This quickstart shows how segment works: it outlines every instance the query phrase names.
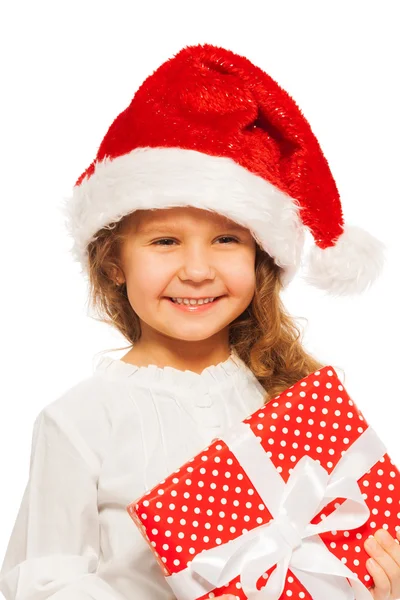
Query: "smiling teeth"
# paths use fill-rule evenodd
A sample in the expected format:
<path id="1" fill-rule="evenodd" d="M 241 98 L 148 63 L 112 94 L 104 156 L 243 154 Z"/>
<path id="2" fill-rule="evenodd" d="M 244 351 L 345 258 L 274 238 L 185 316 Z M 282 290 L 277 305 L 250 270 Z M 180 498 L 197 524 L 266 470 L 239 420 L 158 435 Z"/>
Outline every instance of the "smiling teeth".
<path id="1" fill-rule="evenodd" d="M 171 298 L 173 302 L 181 304 L 192 305 L 201 305 L 204 303 L 213 302 L 214 298 L 199 299 L 199 300 L 192 299 L 172 298 Z"/>

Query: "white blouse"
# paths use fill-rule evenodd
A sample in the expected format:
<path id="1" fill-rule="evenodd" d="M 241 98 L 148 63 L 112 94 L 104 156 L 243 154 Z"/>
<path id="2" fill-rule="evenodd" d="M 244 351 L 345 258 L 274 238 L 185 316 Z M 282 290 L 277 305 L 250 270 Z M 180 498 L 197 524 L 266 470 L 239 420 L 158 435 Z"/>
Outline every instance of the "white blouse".
<path id="1" fill-rule="evenodd" d="M 201 374 L 153 365 L 138 367 L 104 355 L 94 368 L 91 376 L 81 381 L 43 409 L 34 421 L 29 477 L 0 573 L 0 590 L 8 600 L 170 600 L 174 597 L 152 552 L 126 510 L 127 506 L 199 452 L 231 425 L 244 419 L 262 406 L 266 390 L 233 351 L 227 361 L 207 367 Z"/>

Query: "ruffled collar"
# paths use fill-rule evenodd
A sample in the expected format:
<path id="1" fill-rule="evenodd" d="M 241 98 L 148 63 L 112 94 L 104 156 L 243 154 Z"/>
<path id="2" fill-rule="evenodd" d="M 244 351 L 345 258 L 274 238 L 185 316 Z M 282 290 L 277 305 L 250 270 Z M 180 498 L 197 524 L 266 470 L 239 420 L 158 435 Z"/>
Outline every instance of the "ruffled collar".
<path id="1" fill-rule="evenodd" d="M 173 367 L 160 367 L 152 364 L 145 366 L 137 366 L 109 356 L 105 355 L 101 357 L 94 369 L 95 373 L 104 374 L 108 379 L 119 380 L 124 379 L 134 381 L 135 383 L 154 384 L 159 384 L 168 386 L 172 386 L 176 385 L 180 387 L 190 388 L 198 386 L 203 387 L 209 387 L 219 383 L 228 382 L 233 375 L 241 371 L 248 376 L 251 372 L 246 365 L 232 348 L 229 358 L 215 365 L 211 365 L 205 368 L 200 374 L 190 370 L 180 370 Z"/>

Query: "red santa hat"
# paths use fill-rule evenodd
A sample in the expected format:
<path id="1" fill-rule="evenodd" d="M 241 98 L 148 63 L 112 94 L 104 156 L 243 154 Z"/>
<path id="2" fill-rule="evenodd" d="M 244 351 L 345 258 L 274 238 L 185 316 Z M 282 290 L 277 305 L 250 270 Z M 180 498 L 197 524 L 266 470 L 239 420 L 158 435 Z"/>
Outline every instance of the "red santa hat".
<path id="1" fill-rule="evenodd" d="M 137 91 L 128 107 L 118 115 L 109 128 L 92 163 L 77 180 L 72 195 L 63 206 L 67 228 L 74 241 L 71 253 L 87 273 L 87 247 L 100 229 L 139 209 L 161 209 L 190 206 L 219 213 L 249 229 L 257 242 L 282 268 L 282 281 L 285 288 L 301 265 L 306 227 L 311 233 L 315 241 L 304 264 L 306 271 L 304 278 L 310 284 L 337 296 L 363 292 L 380 274 L 384 261 L 384 244 L 359 227 L 344 224 L 340 196 L 327 161 L 308 122 L 295 102 L 271 77 L 244 57 L 223 48 L 205 44 L 185 47 L 148 77 Z"/>

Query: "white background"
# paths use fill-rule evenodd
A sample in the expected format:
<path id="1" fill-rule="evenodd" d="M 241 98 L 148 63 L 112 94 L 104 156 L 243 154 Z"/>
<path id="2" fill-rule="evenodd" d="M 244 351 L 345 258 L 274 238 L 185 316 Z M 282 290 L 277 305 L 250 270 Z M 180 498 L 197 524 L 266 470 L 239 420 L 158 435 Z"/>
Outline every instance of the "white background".
<path id="1" fill-rule="evenodd" d="M 39 411 L 82 378 L 89 375 L 98 352 L 127 345 L 126 339 L 89 317 L 86 283 L 69 253 L 71 242 L 65 231 L 59 207 L 81 173 L 90 164 L 107 129 L 118 113 L 125 109 L 139 85 L 156 68 L 187 44 L 208 43 L 223 46 L 249 58 L 279 82 L 298 103 L 318 138 L 340 190 L 345 221 L 364 228 L 387 244 L 387 262 L 382 276 L 370 290 L 359 297 L 332 299 L 296 278 L 283 295 L 286 305 L 304 330 L 304 345 L 323 362 L 345 370 L 345 387 L 385 443 L 394 461 L 400 466 L 399 415 L 399 305 L 399 167 L 400 105 L 399 82 L 399 4 L 395 1 L 270 2 L 266 1 L 136 2 L 109 1 L 13 2 L 3 6 L 1 18 L 1 193 L 1 303 L 0 506 L 0 559 L 4 554 L 28 476 L 33 421 Z M 119 358 L 125 351 L 110 354 Z"/>

